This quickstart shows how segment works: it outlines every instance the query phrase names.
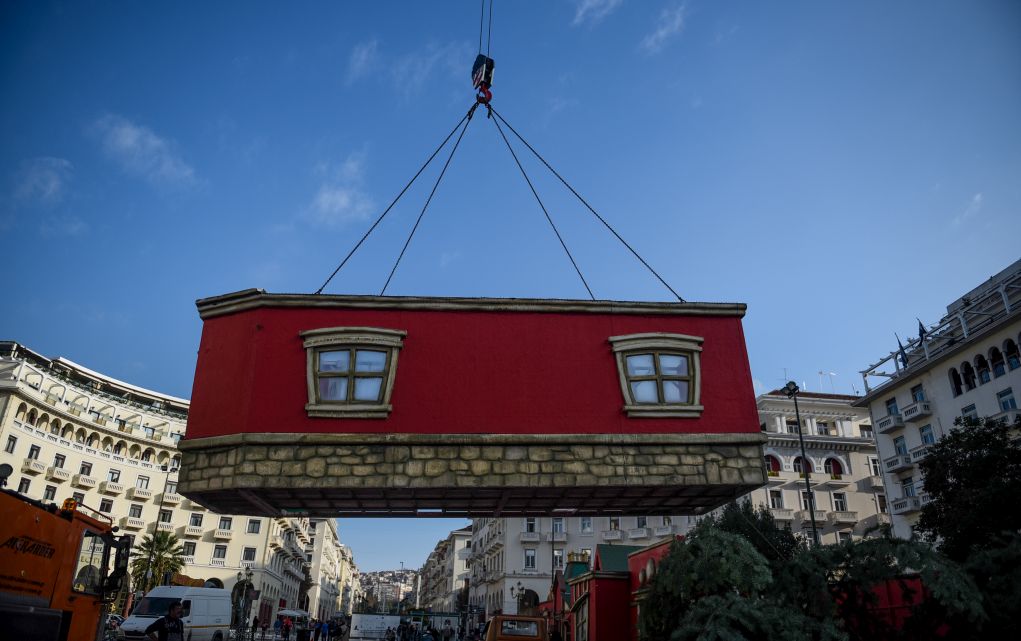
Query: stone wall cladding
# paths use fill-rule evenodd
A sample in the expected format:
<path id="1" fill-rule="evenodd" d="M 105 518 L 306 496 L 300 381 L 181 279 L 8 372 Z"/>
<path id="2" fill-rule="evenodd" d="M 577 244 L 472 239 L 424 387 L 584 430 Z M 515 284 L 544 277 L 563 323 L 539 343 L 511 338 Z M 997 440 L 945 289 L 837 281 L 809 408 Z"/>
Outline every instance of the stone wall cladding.
<path id="1" fill-rule="evenodd" d="M 749 437 L 732 444 L 724 442 L 604 444 L 605 438 L 592 443 L 550 441 L 537 444 L 491 441 L 442 443 L 358 443 L 345 445 L 305 441 L 292 434 L 289 439 L 217 445 L 212 438 L 206 447 L 195 441 L 183 447 L 179 492 L 201 498 L 204 493 L 235 489 L 255 490 L 273 488 L 390 489 L 398 490 L 421 488 L 521 488 L 603 486 L 735 486 L 760 487 L 766 480 L 760 443 Z M 343 435 L 315 435 L 335 438 Z"/>

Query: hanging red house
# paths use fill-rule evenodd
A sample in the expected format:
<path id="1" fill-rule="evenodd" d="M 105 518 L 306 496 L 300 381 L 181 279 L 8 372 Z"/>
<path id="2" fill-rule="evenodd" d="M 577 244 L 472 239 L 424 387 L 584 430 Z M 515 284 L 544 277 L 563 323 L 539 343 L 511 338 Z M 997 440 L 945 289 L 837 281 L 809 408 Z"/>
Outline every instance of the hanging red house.
<path id="1" fill-rule="evenodd" d="M 505 515 L 547 513 L 554 508 L 576 514 L 702 513 L 765 482 L 758 422 L 741 321 L 745 310 L 742 304 L 393 297 L 274 294 L 247 290 L 197 302 L 203 322 L 180 486 L 181 492 L 218 511 L 270 515 L 289 511 L 320 515 Z"/>

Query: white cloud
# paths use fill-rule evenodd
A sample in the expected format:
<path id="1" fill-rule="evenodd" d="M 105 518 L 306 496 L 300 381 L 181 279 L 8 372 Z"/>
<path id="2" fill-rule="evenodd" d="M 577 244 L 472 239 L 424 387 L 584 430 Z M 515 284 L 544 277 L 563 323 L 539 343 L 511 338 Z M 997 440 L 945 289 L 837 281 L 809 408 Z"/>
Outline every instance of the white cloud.
<path id="1" fill-rule="evenodd" d="M 326 164 L 321 165 L 315 170 L 322 178 L 317 191 L 305 213 L 305 218 L 314 225 L 324 227 L 341 227 L 351 222 L 367 218 L 374 206 L 372 199 L 362 189 L 364 159 L 362 154 L 350 154 L 340 165 Z"/>
<path id="2" fill-rule="evenodd" d="M 16 179 L 15 196 L 18 200 L 35 202 L 45 205 L 53 205 L 61 201 L 68 182 L 74 169 L 72 163 L 65 159 L 53 157 L 39 157 L 24 161 Z"/>
<path id="3" fill-rule="evenodd" d="M 348 61 L 347 77 L 346 82 L 350 84 L 365 76 L 377 67 L 378 63 L 378 43 L 375 38 L 366 42 L 358 44 L 353 48 Z"/>
<path id="4" fill-rule="evenodd" d="M 683 29 L 687 12 L 685 3 L 671 8 L 666 8 L 661 11 L 656 28 L 644 37 L 639 45 L 647 54 L 654 54 L 660 51 L 670 39 Z"/>
<path id="5" fill-rule="evenodd" d="M 178 155 L 172 142 L 158 135 L 146 126 L 137 124 L 117 115 L 107 115 L 95 121 L 91 130 L 96 134 L 105 153 L 114 160 L 128 173 L 139 176 L 156 185 L 188 186 L 196 182 L 195 171 Z"/>
<path id="6" fill-rule="evenodd" d="M 974 194 L 966 208 L 958 215 L 954 218 L 953 222 L 954 226 L 963 224 L 973 218 L 980 213 L 983 203 L 983 194 L 981 193 Z"/>
<path id="7" fill-rule="evenodd" d="M 84 233 L 88 230 L 88 224 L 83 220 L 75 216 L 63 216 L 44 219 L 40 224 L 40 233 L 44 236 L 50 237 L 55 236 L 78 236 Z"/>
<path id="8" fill-rule="evenodd" d="M 391 77 L 397 89 L 405 94 L 417 93 L 425 87 L 435 72 L 444 71 L 453 78 L 463 73 L 465 85 L 471 87 L 467 72 L 464 67 L 465 61 L 473 59 L 474 53 L 466 43 L 456 43 L 452 42 L 441 45 L 431 43 L 423 50 L 407 54 L 395 60 L 391 66 Z"/>
<path id="9" fill-rule="evenodd" d="M 578 25 L 587 22 L 591 24 L 595 24 L 606 17 L 622 4 L 623 0 L 577 0 L 576 5 L 576 13 L 573 21 L 573 25 Z"/>

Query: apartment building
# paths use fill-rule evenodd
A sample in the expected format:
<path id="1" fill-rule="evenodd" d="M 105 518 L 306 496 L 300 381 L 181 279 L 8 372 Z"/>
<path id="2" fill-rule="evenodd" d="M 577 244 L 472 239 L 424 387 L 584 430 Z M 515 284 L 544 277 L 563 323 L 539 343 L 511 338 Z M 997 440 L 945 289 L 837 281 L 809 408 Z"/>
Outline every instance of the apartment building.
<path id="1" fill-rule="evenodd" d="M 891 494 L 890 505 L 894 533 L 901 537 L 909 537 L 921 509 L 929 500 L 918 464 L 924 460 L 931 445 L 955 428 L 955 419 L 962 416 L 1004 418 L 1012 422 L 1018 417 L 1018 397 L 1021 391 L 1021 265 L 1019 260 L 947 306 L 945 315 L 929 327 L 920 323 L 918 337 L 907 340 L 903 349 L 895 349 L 862 371 L 867 393 L 858 403 L 871 413 L 877 433 L 877 444 L 884 477 Z"/>
<path id="2" fill-rule="evenodd" d="M 313 582 L 308 594 L 307 611 L 316 618 L 327 620 L 338 614 L 346 614 L 345 589 L 348 601 L 351 597 L 351 583 L 356 572 L 353 557 L 349 548 L 341 543 L 337 530 L 336 519 L 309 519 L 309 540 L 306 549 L 306 559 Z"/>
<path id="3" fill-rule="evenodd" d="M 469 579 L 468 562 L 471 550 L 471 527 L 469 526 L 451 532 L 446 538 L 438 542 L 420 572 L 421 580 L 421 592 L 420 605 L 438 612 L 453 612 L 458 610 L 458 598 Z"/>
<path id="4" fill-rule="evenodd" d="M 764 452 L 768 484 L 747 495 L 755 505 L 767 507 L 776 520 L 811 539 L 810 502 L 814 501 L 816 526 L 820 544 L 837 543 L 877 533 L 878 527 L 889 523 L 890 519 L 871 419 L 865 408 L 853 406 L 861 397 L 813 392 L 799 392 L 798 399 L 801 421 L 797 419 L 793 400 L 778 390 L 758 396 L 757 405 L 762 429 L 768 437 Z M 801 453 L 799 430 L 805 446 L 805 458 Z M 812 489 L 806 489 L 806 476 Z"/>
<path id="5" fill-rule="evenodd" d="M 137 539 L 157 531 L 175 534 L 184 549 L 185 566 L 175 580 L 231 589 L 250 568 L 259 598 L 251 610 L 262 619 L 271 618 L 280 608 L 297 606 L 310 533 L 307 518 L 260 518 L 214 513 L 176 493 L 179 452 L 176 445 L 186 432 L 189 401 L 121 382 L 63 358 L 49 359 L 15 342 L 0 342 L 0 461 L 15 468 L 10 487 L 34 499 L 58 503 L 69 497 L 105 517 Z"/>

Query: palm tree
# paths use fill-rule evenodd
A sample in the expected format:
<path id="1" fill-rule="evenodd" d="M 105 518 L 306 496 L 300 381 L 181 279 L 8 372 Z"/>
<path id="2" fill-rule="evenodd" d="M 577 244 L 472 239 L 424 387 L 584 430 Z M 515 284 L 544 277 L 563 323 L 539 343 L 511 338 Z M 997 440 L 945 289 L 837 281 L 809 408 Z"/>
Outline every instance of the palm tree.
<path id="1" fill-rule="evenodd" d="M 184 550 L 176 536 L 167 532 L 158 531 L 151 535 L 147 534 L 135 547 L 134 558 L 131 563 L 132 575 L 135 581 L 136 588 L 146 592 L 159 583 L 165 574 L 178 572 L 184 567 Z"/>

